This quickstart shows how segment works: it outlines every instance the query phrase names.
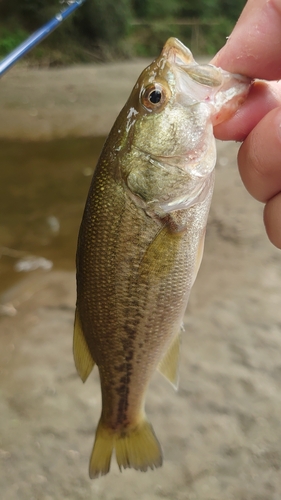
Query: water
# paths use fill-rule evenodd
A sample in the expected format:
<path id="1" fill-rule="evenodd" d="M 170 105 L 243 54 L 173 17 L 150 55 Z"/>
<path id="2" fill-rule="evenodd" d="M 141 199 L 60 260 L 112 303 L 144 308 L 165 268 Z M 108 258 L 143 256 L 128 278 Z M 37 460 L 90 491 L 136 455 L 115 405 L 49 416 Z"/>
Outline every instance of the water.
<path id="1" fill-rule="evenodd" d="M 49 142 L 42 142 L 22 143 L 10 141 L 0 141 L 0 293 L 15 283 L 25 275 L 25 269 L 37 267 L 52 267 L 63 269 L 74 269 L 77 236 L 84 206 L 93 171 L 105 138 L 92 138 L 90 139 L 68 139 Z"/>

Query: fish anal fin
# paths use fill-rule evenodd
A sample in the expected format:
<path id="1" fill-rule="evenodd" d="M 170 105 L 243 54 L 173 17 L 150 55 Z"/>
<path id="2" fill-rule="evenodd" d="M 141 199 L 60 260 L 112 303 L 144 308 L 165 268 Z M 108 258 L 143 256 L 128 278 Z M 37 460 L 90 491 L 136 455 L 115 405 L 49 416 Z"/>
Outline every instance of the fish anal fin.
<path id="1" fill-rule="evenodd" d="M 153 469 L 161 466 L 163 461 L 162 450 L 151 425 L 145 418 L 136 427 L 123 429 L 122 431 L 114 431 L 110 429 L 100 420 L 96 433 L 95 441 L 90 461 L 89 470 L 90 478 L 96 478 L 109 472 L 112 453 L 115 447 L 116 459 L 120 470 L 128 468 L 133 468 L 141 471 L 145 471 L 149 468 Z"/>
<path id="2" fill-rule="evenodd" d="M 180 354 L 181 336 L 179 332 L 173 339 L 160 363 L 159 363 L 157 368 L 160 373 L 171 383 L 175 390 L 179 389 L 178 388 L 179 380 L 179 362 Z"/>
<path id="3" fill-rule="evenodd" d="M 76 307 L 75 316 L 74 328 L 73 345 L 73 352 L 75 364 L 78 373 L 83 382 L 86 381 L 93 368 L 95 363 L 92 357 L 85 339 L 82 329 L 78 311 Z"/>
<path id="4" fill-rule="evenodd" d="M 195 265 L 192 282 L 192 287 L 196 279 L 202 260 L 204 249 L 205 237 L 206 229 L 202 234 L 198 244 L 196 260 Z"/>

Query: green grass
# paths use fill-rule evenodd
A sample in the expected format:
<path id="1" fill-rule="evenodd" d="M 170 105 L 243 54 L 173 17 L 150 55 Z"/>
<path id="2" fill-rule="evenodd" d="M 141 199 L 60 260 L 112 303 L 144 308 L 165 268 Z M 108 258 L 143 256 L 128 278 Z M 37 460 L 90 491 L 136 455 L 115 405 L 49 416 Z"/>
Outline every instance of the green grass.
<path id="1" fill-rule="evenodd" d="M 17 29 L 13 31 L 12 31 L 7 28 L 1 27 L 0 30 L 0 55 L 4 57 L 12 51 L 19 45 L 28 37 L 28 33 L 22 29 Z"/>

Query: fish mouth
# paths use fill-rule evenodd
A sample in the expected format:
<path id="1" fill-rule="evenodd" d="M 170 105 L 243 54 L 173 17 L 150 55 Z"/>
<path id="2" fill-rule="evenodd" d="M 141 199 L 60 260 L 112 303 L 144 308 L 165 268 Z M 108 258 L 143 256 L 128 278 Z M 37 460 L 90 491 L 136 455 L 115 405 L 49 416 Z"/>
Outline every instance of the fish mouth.
<path id="1" fill-rule="evenodd" d="M 220 87 L 223 82 L 223 76 L 220 69 L 212 65 L 208 64 L 199 65 L 194 59 L 190 50 L 181 42 L 176 38 L 172 37 L 167 40 L 160 55 L 166 58 L 170 63 L 180 67 L 191 79 L 200 84 L 209 87 Z"/>
<path id="2" fill-rule="evenodd" d="M 207 86 L 216 87 L 220 86 L 223 82 L 223 77 L 230 75 L 233 79 L 233 77 L 241 83 L 248 84 L 251 80 L 247 76 L 231 73 L 231 74 L 212 64 L 198 64 L 194 59 L 192 53 L 181 41 L 174 37 L 170 37 L 165 44 L 163 48 L 160 56 L 167 58 L 169 62 L 181 66 L 184 71 L 187 72 L 190 77 L 199 83 Z"/>
<path id="3" fill-rule="evenodd" d="M 161 53 L 162 58 L 166 58 L 173 67 L 175 75 L 179 101 L 188 106 L 200 102 L 214 105 L 212 114 L 215 115 L 227 101 L 233 101 L 230 107 L 230 114 L 232 114 L 245 99 L 248 93 L 252 80 L 244 75 L 234 74 L 228 72 L 211 64 L 200 64 L 196 63 L 190 50 L 176 38 L 169 38 L 165 44 Z M 220 117 L 220 121 L 226 119 L 224 112 Z M 213 121 L 213 125 L 217 125 L 217 119 Z"/>
<path id="4" fill-rule="evenodd" d="M 185 65 L 196 64 L 191 52 L 181 41 L 174 37 L 170 37 L 165 44 L 161 52 L 161 56 L 167 59 L 172 63 L 181 65 Z"/>

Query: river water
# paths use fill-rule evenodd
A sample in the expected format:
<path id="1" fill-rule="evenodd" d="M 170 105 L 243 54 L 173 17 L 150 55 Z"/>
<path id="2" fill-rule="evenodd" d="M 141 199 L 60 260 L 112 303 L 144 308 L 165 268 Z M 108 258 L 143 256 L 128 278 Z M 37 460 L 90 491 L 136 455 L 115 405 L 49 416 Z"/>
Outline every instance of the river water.
<path id="1" fill-rule="evenodd" d="M 105 138 L 72 139 L 58 140 L 48 142 L 28 142 L 0 141 L 0 294 L 35 268 L 56 268 L 73 270 L 75 266 L 75 254 L 78 230 L 92 174 Z"/>

